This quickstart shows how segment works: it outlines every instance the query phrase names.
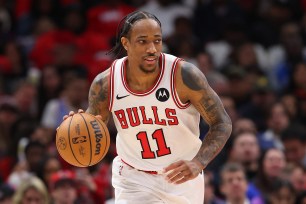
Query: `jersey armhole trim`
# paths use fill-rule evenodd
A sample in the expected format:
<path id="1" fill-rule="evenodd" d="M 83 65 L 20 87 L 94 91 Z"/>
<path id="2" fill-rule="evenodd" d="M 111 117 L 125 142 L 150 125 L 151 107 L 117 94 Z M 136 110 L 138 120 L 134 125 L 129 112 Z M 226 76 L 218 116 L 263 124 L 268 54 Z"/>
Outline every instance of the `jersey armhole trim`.
<path id="1" fill-rule="evenodd" d="M 109 86 L 108 90 L 109 89 L 108 93 L 109 97 L 109 107 L 108 105 L 109 108 L 110 113 L 112 110 L 114 94 L 114 71 L 117 60 L 115 60 L 112 65 L 110 69 L 109 82 Z"/>
<path id="2" fill-rule="evenodd" d="M 184 109 L 188 108 L 191 104 L 190 102 L 183 104 L 180 99 L 176 90 L 175 84 L 176 78 L 176 73 L 179 61 L 184 61 L 184 60 L 180 58 L 177 58 L 174 62 L 172 66 L 171 77 L 171 85 L 170 83 L 171 89 L 171 93 L 173 97 L 174 102 L 178 108 L 183 109 Z"/>

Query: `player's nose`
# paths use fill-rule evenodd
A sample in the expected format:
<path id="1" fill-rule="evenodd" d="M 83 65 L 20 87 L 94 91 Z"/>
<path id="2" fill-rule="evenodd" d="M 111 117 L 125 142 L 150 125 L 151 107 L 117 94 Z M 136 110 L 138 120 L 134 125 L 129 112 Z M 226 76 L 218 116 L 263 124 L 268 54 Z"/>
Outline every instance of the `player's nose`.
<path id="1" fill-rule="evenodd" d="M 147 52 L 150 53 L 156 53 L 157 52 L 156 45 L 155 46 L 154 42 L 150 42 L 152 43 L 148 43 L 148 45 Z"/>

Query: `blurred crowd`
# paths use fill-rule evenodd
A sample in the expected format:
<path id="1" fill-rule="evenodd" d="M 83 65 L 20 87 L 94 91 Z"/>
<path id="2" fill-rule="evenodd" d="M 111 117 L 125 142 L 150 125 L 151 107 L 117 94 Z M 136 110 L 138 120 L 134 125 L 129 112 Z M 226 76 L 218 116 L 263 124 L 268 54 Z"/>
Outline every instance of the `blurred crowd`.
<path id="1" fill-rule="evenodd" d="M 88 168 L 76 168 L 68 164 L 58 155 L 55 145 L 55 130 L 62 121 L 62 117 L 71 110 L 76 111 L 80 108 L 86 109 L 89 86 L 95 76 L 109 67 L 115 56 L 108 54 L 114 43 L 118 23 L 127 14 L 138 9 L 153 13 L 159 18 L 162 24 L 164 52 L 175 55 L 195 64 L 205 75 L 210 85 L 220 97 L 233 123 L 232 135 L 226 146 L 205 171 L 205 204 L 242 203 L 258 204 L 263 203 L 306 204 L 306 25 L 306 0 L 0 0 L 0 204 L 7 203 L 25 204 L 30 202 L 62 204 L 79 203 L 94 204 L 113 203 L 113 190 L 111 186 L 111 163 L 116 153 L 115 143 L 116 131 L 111 121 L 109 125 L 112 142 L 109 152 L 99 164 Z M 201 139 L 208 130 L 206 122 L 201 120 Z"/>

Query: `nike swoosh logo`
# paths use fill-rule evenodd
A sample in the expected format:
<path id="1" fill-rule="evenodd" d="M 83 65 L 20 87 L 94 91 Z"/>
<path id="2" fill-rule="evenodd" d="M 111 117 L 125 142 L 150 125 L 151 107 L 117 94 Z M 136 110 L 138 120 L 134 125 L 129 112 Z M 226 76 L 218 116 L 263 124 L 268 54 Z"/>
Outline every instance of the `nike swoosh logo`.
<path id="1" fill-rule="evenodd" d="M 119 100 L 129 96 L 130 95 L 120 96 L 117 94 L 116 99 Z"/>

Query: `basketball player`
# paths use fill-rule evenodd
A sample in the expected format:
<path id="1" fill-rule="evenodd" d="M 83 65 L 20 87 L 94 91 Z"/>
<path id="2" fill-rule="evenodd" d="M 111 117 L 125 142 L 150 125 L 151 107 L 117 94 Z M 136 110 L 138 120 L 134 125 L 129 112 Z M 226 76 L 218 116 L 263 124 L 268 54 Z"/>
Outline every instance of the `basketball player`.
<path id="1" fill-rule="evenodd" d="M 153 14 L 137 11 L 125 17 L 120 23 L 115 46 L 112 51 L 117 54 L 124 50 L 128 56 L 114 61 L 110 68 L 97 76 L 90 87 L 89 98 L 89 106 L 86 112 L 96 115 L 101 115 L 105 123 L 107 123 L 111 112 L 118 132 L 116 142 L 118 156 L 113 160 L 112 183 L 115 189 L 115 203 L 145 203 L 202 204 L 204 199 L 204 184 L 202 171 L 208 164 L 220 151 L 229 137 L 232 129 L 231 121 L 218 97 L 208 84 L 205 77 L 197 67 L 179 58 L 162 52 L 162 34 L 160 21 Z M 199 138 L 199 125 L 200 115 L 210 124 L 210 129 L 202 142 Z M 74 115 L 71 111 L 69 115 Z"/>

